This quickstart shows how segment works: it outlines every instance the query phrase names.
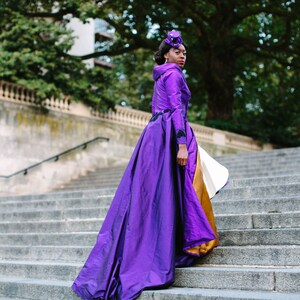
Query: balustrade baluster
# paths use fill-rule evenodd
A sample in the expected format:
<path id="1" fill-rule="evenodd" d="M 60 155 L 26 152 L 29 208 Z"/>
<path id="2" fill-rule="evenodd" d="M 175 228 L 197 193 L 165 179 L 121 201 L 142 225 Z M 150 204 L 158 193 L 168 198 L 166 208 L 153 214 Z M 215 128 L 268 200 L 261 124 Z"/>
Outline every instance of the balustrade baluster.
<path id="1" fill-rule="evenodd" d="M 20 101 L 25 102 L 27 102 L 25 100 L 25 96 L 24 91 L 25 93 L 24 88 L 20 88 L 20 92 L 21 90 L 20 95 Z"/>
<path id="2" fill-rule="evenodd" d="M 54 103 L 56 110 L 59 110 L 60 106 L 60 102 L 59 98 L 55 98 L 54 101 L 55 105 Z"/>
<path id="3" fill-rule="evenodd" d="M 15 90 L 15 86 L 13 85 L 12 84 L 11 91 L 11 98 L 14 100 L 16 100 Z"/>
<path id="4" fill-rule="evenodd" d="M 7 92 L 7 88 L 5 83 L 1 82 L 1 94 L 4 98 L 8 98 Z"/>
<path id="5" fill-rule="evenodd" d="M 60 111 L 64 111 L 64 99 L 62 98 L 60 99 L 59 100 L 59 109 Z"/>

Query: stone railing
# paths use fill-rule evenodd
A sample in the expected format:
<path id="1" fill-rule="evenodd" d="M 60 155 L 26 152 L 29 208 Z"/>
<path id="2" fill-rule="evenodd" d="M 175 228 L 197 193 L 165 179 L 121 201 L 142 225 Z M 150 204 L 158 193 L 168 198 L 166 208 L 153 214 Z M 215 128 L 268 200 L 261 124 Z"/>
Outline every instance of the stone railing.
<path id="1" fill-rule="evenodd" d="M 70 114 L 94 118 L 110 122 L 142 129 L 147 125 L 151 117 L 150 113 L 145 112 L 133 109 L 116 106 L 114 110 L 103 113 L 91 110 L 83 104 L 71 102 L 70 98 L 66 97 L 62 99 L 56 99 L 52 98 L 45 101 L 41 104 L 49 109 L 64 112 Z M 249 137 L 204 126 L 191 123 L 191 125 L 198 140 L 204 142 L 221 147 L 244 151 L 259 151 L 274 148 L 269 144 L 262 144 Z M 33 105 L 38 105 L 38 99 L 35 93 L 19 85 L 10 83 L 4 81 L 0 81 L 0 100 L 4 100 Z"/>
<path id="2" fill-rule="evenodd" d="M 273 147 L 269 144 L 262 144 L 254 140 L 253 138 L 233 133 L 212 128 L 193 123 L 190 123 L 198 140 L 212 144 L 228 147 L 235 149 L 247 151 L 260 151 L 266 149 L 270 149 Z M 120 106 L 116 106 L 114 111 L 110 110 L 106 113 L 102 113 L 95 111 L 92 112 L 93 115 L 101 119 L 105 120 L 109 120 L 111 122 L 140 128 L 144 128 L 147 124 L 151 117 L 151 113 L 149 113 L 133 109 L 125 108 Z"/>
<path id="3" fill-rule="evenodd" d="M 61 99 L 56 98 L 52 97 L 40 103 L 39 99 L 35 92 L 24 87 L 20 85 L 11 83 L 4 81 L 0 81 L 0 99 L 24 104 L 34 105 L 38 105 L 43 104 L 41 105 L 49 109 L 66 112 L 70 110 L 71 101 L 69 97 L 65 97 Z"/>
<path id="4" fill-rule="evenodd" d="M 108 120 L 114 123 L 122 124 L 131 126 L 139 128 L 144 128 L 147 124 L 151 118 L 151 114 L 146 112 L 141 111 L 129 108 L 125 108 L 121 106 L 116 106 L 114 112 L 114 110 L 110 110 L 107 112 L 103 113 L 96 111 L 92 111 L 92 115 L 105 120 Z"/>

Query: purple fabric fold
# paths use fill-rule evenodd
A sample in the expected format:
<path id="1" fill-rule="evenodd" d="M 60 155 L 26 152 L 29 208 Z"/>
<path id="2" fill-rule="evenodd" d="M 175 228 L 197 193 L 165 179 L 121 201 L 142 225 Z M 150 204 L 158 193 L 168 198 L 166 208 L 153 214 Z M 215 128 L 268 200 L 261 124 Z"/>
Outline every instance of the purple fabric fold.
<path id="1" fill-rule="evenodd" d="M 205 243 L 216 238 L 203 211 L 193 187 L 193 180 L 197 158 L 197 143 L 193 131 L 184 117 L 183 119 L 189 156 L 186 167 L 181 167 L 175 162 L 178 148 L 176 137 L 176 128 L 174 120 L 175 110 L 161 113 L 151 120 L 143 131 L 125 171 L 98 236 L 96 243 L 72 287 L 75 292 L 84 300 L 107 299 L 117 299 L 128 300 L 135 299 L 145 289 L 168 287 L 174 282 L 175 267 L 190 265 L 196 258 L 183 251 L 189 247 Z"/>

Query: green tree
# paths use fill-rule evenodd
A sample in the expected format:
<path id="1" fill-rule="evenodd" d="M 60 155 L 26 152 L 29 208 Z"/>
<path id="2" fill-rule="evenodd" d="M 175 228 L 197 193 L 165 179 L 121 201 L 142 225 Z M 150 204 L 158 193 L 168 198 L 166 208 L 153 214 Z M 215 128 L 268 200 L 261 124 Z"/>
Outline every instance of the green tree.
<path id="1" fill-rule="evenodd" d="M 0 24 L 1 69 L 6 79 L 24 83 L 33 87 L 40 81 L 39 85 L 44 93 L 61 92 L 96 103 L 100 98 L 115 99 L 118 103 L 122 100 L 137 108 L 150 110 L 149 102 L 152 92 L 150 75 L 153 54 L 169 29 L 179 29 L 188 45 L 187 75 L 192 94 L 190 113 L 191 120 L 256 136 L 266 141 L 271 141 L 285 145 L 299 144 L 299 76 L 297 72 L 300 66 L 299 57 L 300 26 L 299 22 L 300 3 L 293 0 L 253 0 L 249 1 L 231 0 L 186 0 L 183 4 L 180 0 L 148 1 L 120 0 L 108 1 L 76 0 L 62 1 L 41 0 L 37 1 L 2 1 Z M 81 57 L 75 57 L 66 53 L 71 46 L 72 40 L 64 25 L 73 17 L 77 17 L 85 22 L 89 17 L 104 19 L 114 31 L 114 38 L 112 42 L 99 43 L 95 51 Z M 81 60 L 101 56 L 110 57 L 116 66 L 116 72 L 109 74 L 103 71 L 87 70 Z M 28 66 L 33 72 L 26 72 Z"/>
<path id="2" fill-rule="evenodd" d="M 277 61 L 261 61 L 256 68 L 249 68 L 241 75 L 236 78 L 236 87 L 237 91 L 235 99 L 234 115 L 232 124 L 236 131 L 245 134 L 251 135 L 263 141 L 271 141 L 279 145 L 286 145 L 295 146 L 299 145 L 299 137 L 300 133 L 299 129 L 300 119 L 300 93 L 299 88 L 300 76 L 299 72 L 283 68 Z"/>
<path id="3" fill-rule="evenodd" d="M 145 111 L 151 111 L 151 104 L 153 88 L 152 70 L 154 63 L 152 58 L 154 54 L 148 50 L 141 49 L 117 56 L 112 60 L 115 66 L 114 71 L 115 79 L 115 83 L 111 89 L 114 98 L 118 99 L 118 103 L 137 109 Z"/>
<path id="4" fill-rule="evenodd" d="M 299 58 L 300 28 L 299 20 L 300 6 L 299 2 L 279 0 L 275 1 L 261 0 L 246 1 L 230 0 L 188 0 L 183 3 L 175 0 L 165 1 L 116 1 L 107 2 L 98 14 L 115 28 L 117 39 L 110 48 L 105 50 L 105 55 L 115 55 L 141 48 L 155 50 L 167 31 L 174 28 L 179 29 L 188 45 L 187 75 L 192 92 L 192 120 L 201 118 L 206 124 L 245 133 L 259 137 L 267 141 L 271 141 L 286 145 L 300 144 L 297 136 L 299 129 L 299 119 L 294 117 L 300 114 L 298 94 L 299 79 L 297 75 L 300 65 Z M 282 107 L 286 111 L 285 122 L 276 122 L 276 126 L 268 127 L 282 115 Z M 255 81 L 249 79 L 257 68 L 261 69 Z M 249 85 L 259 85 L 256 90 Z M 243 77 L 243 85 L 239 84 Z M 272 107 L 267 103 L 273 103 Z M 101 54 L 100 50 L 97 55 Z"/>
<path id="5" fill-rule="evenodd" d="M 104 108 L 113 106 L 113 99 L 107 96 L 107 84 L 113 77 L 112 73 L 99 68 L 87 68 L 81 58 L 67 54 L 73 44 L 72 32 L 66 26 L 72 16 L 80 17 L 84 22 L 93 12 L 92 8 L 97 8 L 94 1 L 60 1 L 60 7 L 55 7 L 57 1 L 2 1 L 0 7 L 0 78 L 9 81 L 21 84 L 36 91 L 41 101 L 46 98 L 54 95 L 59 97 L 63 94 L 71 96 L 76 100 L 80 99 L 94 106 Z"/>

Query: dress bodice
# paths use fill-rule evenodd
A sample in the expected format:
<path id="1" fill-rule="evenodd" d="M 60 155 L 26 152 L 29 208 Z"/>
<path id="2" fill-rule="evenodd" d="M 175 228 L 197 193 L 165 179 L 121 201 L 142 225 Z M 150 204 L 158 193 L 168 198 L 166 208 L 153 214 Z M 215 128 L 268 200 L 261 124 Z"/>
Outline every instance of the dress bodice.
<path id="1" fill-rule="evenodd" d="M 162 111 L 168 108 L 172 113 L 172 118 L 174 127 L 176 132 L 177 142 L 178 144 L 182 144 L 186 143 L 185 122 L 186 120 L 188 104 L 191 96 L 190 92 L 183 74 L 181 70 L 177 64 L 173 63 L 166 63 L 168 64 L 161 65 L 154 67 L 153 72 L 153 78 L 155 82 L 154 87 L 152 102 L 152 113 L 154 114 Z"/>

